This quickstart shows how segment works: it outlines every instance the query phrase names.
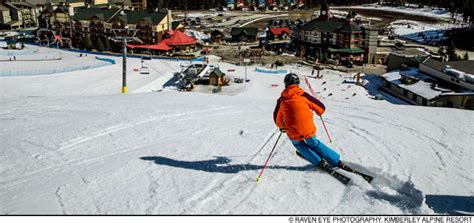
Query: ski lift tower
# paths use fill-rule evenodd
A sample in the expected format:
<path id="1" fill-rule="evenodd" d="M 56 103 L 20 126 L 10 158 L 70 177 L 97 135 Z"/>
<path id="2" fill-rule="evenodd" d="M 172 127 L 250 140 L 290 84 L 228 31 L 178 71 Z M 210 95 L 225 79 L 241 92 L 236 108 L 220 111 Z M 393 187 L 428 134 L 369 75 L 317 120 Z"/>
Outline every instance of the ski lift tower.
<path id="1" fill-rule="evenodd" d="M 123 68 L 122 77 L 123 81 L 122 88 L 122 93 L 127 93 L 126 78 L 126 72 L 127 74 L 126 67 L 127 60 L 126 62 L 127 54 L 127 42 L 136 42 L 143 43 L 139 38 L 135 37 L 137 30 L 133 28 L 133 34 L 129 36 L 129 27 L 127 23 L 127 17 L 126 12 L 122 10 L 120 13 L 123 18 L 125 25 L 123 29 L 111 29 L 114 33 L 115 37 L 111 38 L 113 41 L 117 42 L 121 42 L 123 46 Z"/>

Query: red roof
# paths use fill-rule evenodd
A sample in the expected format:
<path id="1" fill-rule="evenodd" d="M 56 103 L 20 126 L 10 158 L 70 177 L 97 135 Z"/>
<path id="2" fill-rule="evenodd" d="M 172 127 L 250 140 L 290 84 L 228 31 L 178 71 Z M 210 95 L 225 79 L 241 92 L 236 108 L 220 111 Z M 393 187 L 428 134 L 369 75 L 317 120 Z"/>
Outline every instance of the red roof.
<path id="1" fill-rule="evenodd" d="M 290 34 L 291 34 L 292 30 L 290 28 L 286 27 L 280 27 L 276 28 L 271 28 L 270 31 L 272 34 L 277 35 L 282 35 L 283 33 Z"/>
<path id="2" fill-rule="evenodd" d="M 196 39 L 190 36 L 189 36 L 178 30 L 174 30 L 176 31 L 171 35 L 171 37 L 163 40 L 161 41 L 165 43 L 169 46 L 174 46 L 189 45 L 194 44 L 198 41 Z"/>
<path id="3" fill-rule="evenodd" d="M 154 45 L 134 45 L 128 44 L 127 47 L 133 49 L 137 48 L 140 49 L 149 49 L 156 50 L 167 51 L 173 48 L 171 48 L 171 47 L 166 44 L 163 41 L 158 44 Z"/>

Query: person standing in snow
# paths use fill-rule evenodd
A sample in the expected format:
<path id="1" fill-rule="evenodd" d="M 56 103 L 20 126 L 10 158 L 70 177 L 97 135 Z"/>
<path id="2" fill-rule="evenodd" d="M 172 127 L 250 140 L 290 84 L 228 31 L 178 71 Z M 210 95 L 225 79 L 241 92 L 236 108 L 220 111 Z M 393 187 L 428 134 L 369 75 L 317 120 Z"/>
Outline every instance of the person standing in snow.
<path id="1" fill-rule="evenodd" d="M 320 116 L 325 112 L 325 106 L 318 100 L 307 93 L 298 86 L 300 82 L 299 78 L 295 73 L 290 73 L 285 76 L 284 80 L 285 88 L 277 102 L 274 112 L 274 120 L 276 124 L 282 132 L 286 132 L 292 143 L 296 148 L 298 154 L 314 165 L 326 169 L 333 167 L 344 167 L 344 165 L 340 160 L 340 155 L 316 138 L 316 128 L 313 121 L 313 111 Z"/>

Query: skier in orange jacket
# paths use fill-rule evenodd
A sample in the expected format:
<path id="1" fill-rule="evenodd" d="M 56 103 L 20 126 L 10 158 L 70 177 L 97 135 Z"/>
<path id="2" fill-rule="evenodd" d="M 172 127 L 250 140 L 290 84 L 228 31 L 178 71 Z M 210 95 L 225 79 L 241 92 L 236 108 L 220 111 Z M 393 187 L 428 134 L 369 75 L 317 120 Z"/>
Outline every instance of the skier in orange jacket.
<path id="1" fill-rule="evenodd" d="M 297 154 L 301 156 L 314 165 L 324 168 L 330 168 L 328 164 L 333 167 L 343 167 L 344 165 L 340 160 L 340 155 L 336 152 L 324 144 L 316 138 L 316 128 L 313 121 L 313 111 L 320 116 L 325 112 L 325 106 L 318 100 L 307 93 L 298 86 L 300 82 L 298 76 L 292 72 L 286 75 L 284 80 L 285 88 L 277 102 L 274 112 L 274 121 L 281 131 L 286 132 L 292 143 L 297 148 Z"/>

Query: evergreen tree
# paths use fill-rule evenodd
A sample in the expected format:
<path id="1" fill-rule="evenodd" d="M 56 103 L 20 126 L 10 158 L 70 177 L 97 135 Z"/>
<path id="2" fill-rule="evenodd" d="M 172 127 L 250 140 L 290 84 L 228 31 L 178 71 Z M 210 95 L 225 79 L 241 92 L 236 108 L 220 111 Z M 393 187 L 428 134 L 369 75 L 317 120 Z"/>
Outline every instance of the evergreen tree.
<path id="1" fill-rule="evenodd" d="M 469 60 L 469 56 L 467 50 L 464 55 L 464 60 L 468 61 Z"/>
<path id="2" fill-rule="evenodd" d="M 443 48 L 441 47 L 438 49 L 438 53 L 440 56 L 444 56 L 445 58 L 446 54 Z"/>
<path id="3" fill-rule="evenodd" d="M 327 62 L 328 58 L 328 53 L 326 52 L 325 51 L 322 55 L 322 59 L 321 60 L 323 63 Z"/>
<path id="4" fill-rule="evenodd" d="M 458 57 L 456 53 L 456 50 L 455 45 L 453 40 L 450 40 L 447 47 L 447 54 L 449 58 L 450 61 L 453 61 L 458 59 Z"/>
<path id="5" fill-rule="evenodd" d="M 110 51 L 111 50 L 110 41 L 107 37 L 105 38 L 104 39 L 104 50 L 106 51 Z"/>
<path id="6" fill-rule="evenodd" d="M 83 38 L 84 40 L 83 45 L 84 43 L 84 48 L 89 51 L 91 51 L 93 47 L 93 45 L 89 35 L 87 35 Z"/>
<path id="7" fill-rule="evenodd" d="M 97 51 L 101 52 L 104 51 L 104 45 L 99 37 L 96 42 L 95 47 L 97 50 Z"/>
<path id="8" fill-rule="evenodd" d="M 84 50 L 85 48 L 85 42 L 84 37 L 81 37 L 78 44 L 78 48 L 81 50 Z"/>

